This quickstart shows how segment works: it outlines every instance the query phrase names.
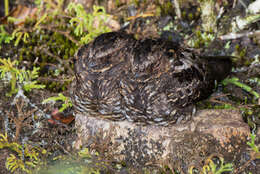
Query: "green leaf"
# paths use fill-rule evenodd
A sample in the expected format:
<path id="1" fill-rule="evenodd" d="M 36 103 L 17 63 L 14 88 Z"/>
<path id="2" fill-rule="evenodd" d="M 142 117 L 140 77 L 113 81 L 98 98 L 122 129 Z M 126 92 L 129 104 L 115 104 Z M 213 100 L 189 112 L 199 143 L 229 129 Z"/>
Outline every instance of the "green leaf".
<path id="1" fill-rule="evenodd" d="M 243 83 L 239 82 L 239 79 L 236 77 L 234 77 L 229 79 L 227 78 L 222 81 L 223 85 L 226 85 L 230 83 L 231 84 L 233 84 L 241 88 L 255 96 L 257 99 L 260 97 L 258 93 L 255 91 L 249 86 Z"/>

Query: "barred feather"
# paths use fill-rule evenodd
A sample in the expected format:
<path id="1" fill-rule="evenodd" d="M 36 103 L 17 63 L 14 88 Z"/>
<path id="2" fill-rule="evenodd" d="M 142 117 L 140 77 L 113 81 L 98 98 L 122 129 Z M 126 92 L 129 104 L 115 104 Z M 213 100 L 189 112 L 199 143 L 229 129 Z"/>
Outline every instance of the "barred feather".
<path id="1" fill-rule="evenodd" d="M 99 117 L 114 120 L 125 120 L 145 124 L 169 125 L 178 122 L 183 122 L 189 119 L 192 113 L 194 103 L 207 97 L 213 92 L 215 79 L 219 81 L 226 77 L 231 68 L 231 64 L 230 57 L 227 56 L 220 59 L 213 57 L 205 57 L 197 55 L 190 50 L 175 43 L 158 39 L 158 40 L 149 39 L 137 40 L 131 35 L 121 32 L 111 32 L 99 36 L 92 42 L 80 48 L 76 56 L 75 70 L 76 80 L 73 85 L 72 98 L 75 108 L 75 112 L 85 113 L 90 116 Z"/>

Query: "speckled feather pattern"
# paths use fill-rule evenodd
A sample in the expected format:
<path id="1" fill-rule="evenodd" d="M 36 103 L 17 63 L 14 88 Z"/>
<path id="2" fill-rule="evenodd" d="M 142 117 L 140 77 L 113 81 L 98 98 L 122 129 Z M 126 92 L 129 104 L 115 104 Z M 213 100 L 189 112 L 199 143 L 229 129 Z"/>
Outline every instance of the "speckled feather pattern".
<path id="1" fill-rule="evenodd" d="M 90 116 L 103 118 L 113 120 L 126 120 L 143 124 L 154 124 L 167 126 L 172 124 L 189 120 L 192 113 L 194 103 L 207 97 L 213 92 L 215 79 L 221 80 L 227 75 L 231 68 L 231 61 L 227 58 L 212 61 L 208 58 L 204 58 L 193 53 L 190 49 L 181 47 L 179 44 L 159 39 L 155 40 L 149 39 L 136 40 L 132 35 L 121 32 L 111 32 L 98 36 L 93 42 L 81 47 L 76 55 L 75 70 L 76 79 L 73 84 L 73 88 L 71 97 L 75 108 L 75 112 L 85 113 Z M 210 65 L 215 62 L 218 66 Z"/>

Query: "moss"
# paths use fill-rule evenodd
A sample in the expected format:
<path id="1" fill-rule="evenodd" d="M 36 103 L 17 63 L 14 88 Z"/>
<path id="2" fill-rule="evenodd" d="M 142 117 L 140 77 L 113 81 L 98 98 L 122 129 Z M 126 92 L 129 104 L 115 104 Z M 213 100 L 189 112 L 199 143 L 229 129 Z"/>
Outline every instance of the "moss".
<path id="1" fill-rule="evenodd" d="M 103 7 L 94 6 L 93 13 L 86 13 L 83 7 L 79 4 L 70 3 L 66 11 L 62 9 L 62 1 L 57 1 L 56 7 L 53 7 L 54 4 L 48 4 L 51 2 L 47 2 L 44 4 L 38 4 L 39 11 L 46 10 L 41 15 L 36 18 L 31 18 L 30 20 L 26 20 L 22 27 L 15 28 L 10 36 L 4 30 L 1 26 L 2 31 L 0 37 L 5 42 L 11 40 L 18 52 L 19 62 L 28 62 L 24 65 L 29 69 L 32 65 L 40 67 L 40 76 L 49 78 L 42 83 L 46 85 L 47 89 L 53 91 L 64 91 L 68 87 L 70 80 L 65 79 L 66 83 L 63 78 L 52 83 L 52 79 L 62 77 L 68 77 L 68 79 L 73 75 L 71 65 L 74 54 L 80 45 L 88 42 L 98 35 L 111 30 L 104 24 L 104 22 L 108 16 Z M 98 29 L 94 28 L 92 24 L 94 20 L 100 22 Z M 82 24 L 80 19 L 84 19 Z M 14 22 L 16 19 L 12 18 Z M 79 28 L 80 25 L 83 28 Z"/>
<path id="2" fill-rule="evenodd" d="M 31 147 L 30 145 L 26 144 L 21 145 L 15 142 L 9 142 L 8 139 L 7 134 L 0 134 L 0 149 L 6 148 L 10 149 L 12 153 L 10 155 L 6 160 L 6 168 L 13 173 L 13 172 L 17 172 L 19 171 L 25 173 L 32 173 L 32 169 L 36 167 L 37 165 L 41 163 L 40 159 L 40 155 L 44 155 L 47 153 L 45 149 L 40 148 L 36 147 Z"/>

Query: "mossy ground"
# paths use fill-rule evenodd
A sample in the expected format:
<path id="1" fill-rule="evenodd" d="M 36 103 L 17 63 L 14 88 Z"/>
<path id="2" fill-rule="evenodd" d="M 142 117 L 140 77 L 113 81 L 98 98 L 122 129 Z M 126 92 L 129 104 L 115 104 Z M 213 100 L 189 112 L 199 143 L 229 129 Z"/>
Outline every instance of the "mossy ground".
<path id="1" fill-rule="evenodd" d="M 56 0 L 51 6 L 46 0 L 44 5 L 48 6 L 47 10 L 39 12 L 38 18 L 31 16 L 20 24 L 7 23 L 3 25 L 4 29 L 10 36 L 1 36 L 4 40 L 11 36 L 14 31 L 23 33 L 19 41 L 19 33 L 9 43 L 2 41 L 0 49 L 0 58 L 8 58 L 19 61 L 18 69 L 31 70 L 35 67 L 40 67 L 37 83 L 47 86 L 43 89 L 34 89 L 30 92 L 26 92 L 15 100 L 18 94 L 14 94 L 10 97 L 5 95 L 10 91 L 10 86 L 7 81 L 1 80 L 0 87 L 1 92 L 0 103 L 0 123 L 1 133 L 8 131 L 9 140 L 21 143 L 25 141 L 45 149 L 49 152 L 48 159 L 64 154 L 70 154 L 72 142 L 75 138 L 75 131 L 73 122 L 68 125 L 62 123 L 54 124 L 51 120 L 51 114 L 55 109 L 61 107 L 62 102 L 42 104 L 43 100 L 61 93 L 69 97 L 70 84 L 73 79 L 73 57 L 78 48 L 99 34 L 113 30 L 105 21 L 110 20 L 116 22 L 128 32 L 135 33 L 136 38 L 149 37 L 162 37 L 198 49 L 199 54 L 216 55 L 235 55 L 233 70 L 228 78 L 237 77 L 240 82 L 250 87 L 252 91 L 260 94 L 259 59 L 260 52 L 259 39 L 255 37 L 244 37 L 231 40 L 220 40 L 219 36 L 227 34 L 231 31 L 231 20 L 236 16 L 242 15 L 240 11 L 246 11 L 239 3 L 233 9 L 231 1 L 216 2 L 212 21 L 217 23 L 209 31 L 205 31 L 205 20 L 201 17 L 204 6 L 198 1 L 183 1 L 180 5 L 182 13 L 178 14 L 174 4 L 169 1 L 155 1 L 151 3 L 147 1 L 116 1 L 112 4 L 105 1 L 94 1 L 94 5 L 103 5 L 106 12 L 99 8 L 94 14 L 92 4 L 86 4 L 87 15 L 76 11 L 69 12 L 65 10 L 67 5 L 61 0 Z M 226 85 L 220 84 L 215 93 L 207 100 L 199 104 L 198 107 L 205 108 L 227 108 L 240 109 L 244 114 L 244 119 L 252 129 L 256 130 L 260 123 L 259 99 L 249 91 L 230 83 Z M 83 34 L 79 31 L 80 21 L 75 21 L 70 25 L 71 20 L 78 12 L 90 20 L 99 21 L 102 27 L 99 31 L 93 27 L 93 23 L 87 28 L 82 28 Z M 21 3 L 17 0 L 17 4 L 32 8 L 44 8 L 40 5 L 36 6 L 29 1 Z M 259 21 L 248 25 L 245 31 L 254 30 L 259 30 Z M 28 112 L 32 114 L 16 123 L 14 118 L 18 118 Z M 4 163 L 1 159 L 0 171 L 8 173 Z M 215 21 L 221 6 L 226 12 Z M 1 156 L 6 158 L 11 154 L 4 149 Z M 64 112 L 68 115 L 73 111 L 69 107 Z M 21 127 L 17 135 L 17 126 Z M 42 161 L 46 160 L 43 154 Z M 111 15 L 112 19 L 106 15 Z M 1 21 L 6 23 L 6 19 Z M 47 12 L 47 16 L 43 17 Z M 90 23 L 82 23 L 86 25 Z"/>

